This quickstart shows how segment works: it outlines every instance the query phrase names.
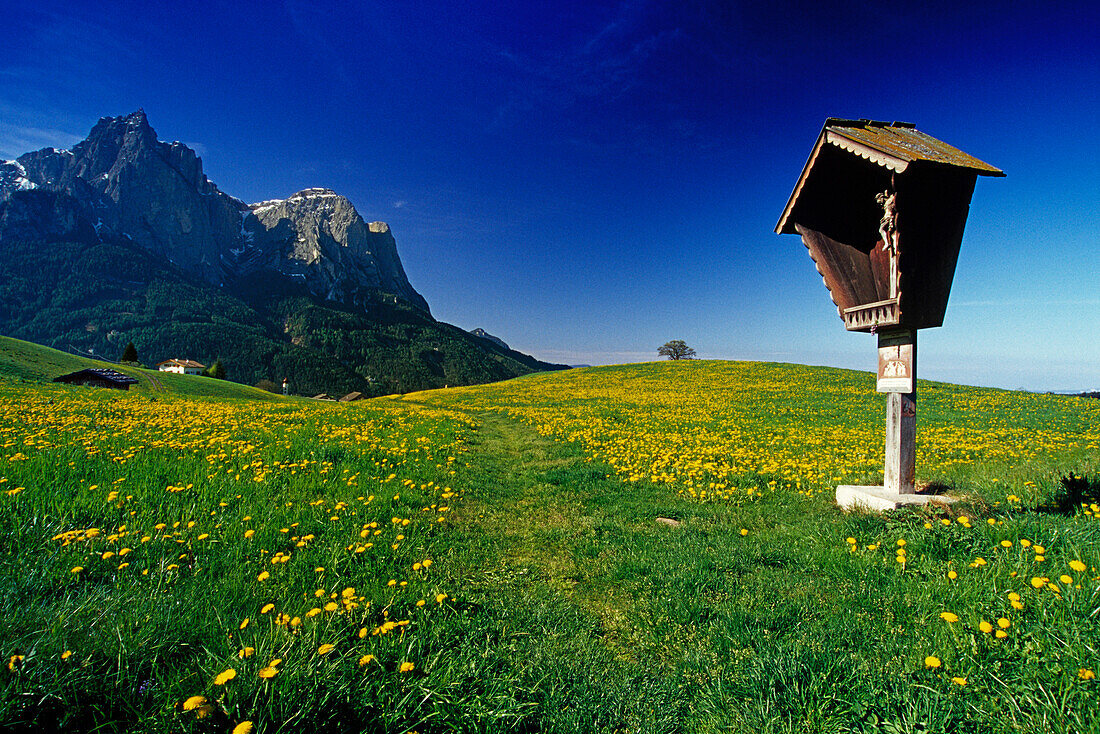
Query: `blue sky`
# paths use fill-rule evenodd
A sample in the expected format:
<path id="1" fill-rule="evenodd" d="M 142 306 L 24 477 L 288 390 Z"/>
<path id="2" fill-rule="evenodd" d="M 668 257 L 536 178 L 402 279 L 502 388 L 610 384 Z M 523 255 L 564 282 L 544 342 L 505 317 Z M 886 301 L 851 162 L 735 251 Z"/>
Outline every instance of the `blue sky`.
<path id="1" fill-rule="evenodd" d="M 872 370 L 875 337 L 846 333 L 799 238 L 772 231 L 826 116 L 904 120 L 1006 171 L 1007 178 L 978 180 L 944 326 L 920 332 L 920 376 L 971 384 L 1038 389 L 1100 389 L 1100 176 L 1100 10 L 1087 2 L 932 3 L 586 2 L 274 2 L 268 3 L 44 2 L 7 7 L 2 17 L 9 48 L 0 61 L 0 158 L 47 146 L 67 146 L 84 137 L 98 118 L 144 108 L 162 140 L 184 140 L 202 155 L 207 174 L 222 190 L 250 202 L 281 197 L 311 186 L 328 186 L 348 196 L 366 219 L 390 222 L 408 275 L 440 320 L 497 334 L 515 348 L 558 362 L 600 364 L 654 359 L 660 343 L 684 338 L 702 357 L 800 362 Z"/>

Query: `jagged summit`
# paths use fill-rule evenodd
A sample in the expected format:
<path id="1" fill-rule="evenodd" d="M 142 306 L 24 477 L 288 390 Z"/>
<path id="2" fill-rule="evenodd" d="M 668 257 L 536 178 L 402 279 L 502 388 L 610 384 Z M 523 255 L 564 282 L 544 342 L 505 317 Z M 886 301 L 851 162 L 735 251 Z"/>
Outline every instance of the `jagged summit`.
<path id="1" fill-rule="evenodd" d="M 393 294 L 426 312 L 430 310 L 427 303 L 408 281 L 397 253 L 396 243 L 386 224 L 378 222 L 368 225 L 347 198 L 328 188 L 310 188 L 298 192 L 285 199 L 268 200 L 250 206 L 241 224 L 247 244 L 230 264 L 249 262 L 259 258 L 294 278 L 301 278 L 314 293 L 332 301 L 366 306 L 377 290 Z"/>
<path id="2" fill-rule="evenodd" d="M 99 118 L 86 139 L 66 151 L 48 147 L 0 164 L 0 237 L 47 241 L 130 241 L 217 285 L 264 271 L 305 282 L 313 295 L 349 305 L 365 306 L 376 291 L 390 293 L 427 312 L 428 305 L 407 280 L 388 226 L 367 225 L 347 198 L 328 188 L 308 188 L 283 199 L 248 205 L 220 191 L 205 175 L 200 157 L 184 143 L 160 141 L 142 108 L 125 116 Z"/>

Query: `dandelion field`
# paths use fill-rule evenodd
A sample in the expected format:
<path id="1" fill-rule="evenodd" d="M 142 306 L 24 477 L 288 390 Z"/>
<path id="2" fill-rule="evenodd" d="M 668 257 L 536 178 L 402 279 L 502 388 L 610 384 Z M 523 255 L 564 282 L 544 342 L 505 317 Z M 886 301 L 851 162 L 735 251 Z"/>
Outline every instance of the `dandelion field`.
<path id="1" fill-rule="evenodd" d="M 920 383 L 918 476 L 965 497 L 958 505 L 880 515 L 842 514 L 829 500 L 836 482 L 880 482 L 882 403 L 868 374 L 791 365 L 695 362 L 575 370 L 494 384 L 348 404 L 117 393 L 0 379 L 0 725 L 10 729 L 242 732 L 627 731 L 951 732 L 1100 730 L 1100 401 Z"/>

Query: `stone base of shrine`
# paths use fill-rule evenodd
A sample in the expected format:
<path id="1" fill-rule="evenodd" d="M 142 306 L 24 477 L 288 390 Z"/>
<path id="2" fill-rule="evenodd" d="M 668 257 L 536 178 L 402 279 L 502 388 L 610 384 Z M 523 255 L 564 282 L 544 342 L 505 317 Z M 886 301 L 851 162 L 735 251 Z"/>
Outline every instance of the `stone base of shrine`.
<path id="1" fill-rule="evenodd" d="M 940 503 L 949 504 L 955 501 L 955 497 L 939 494 L 903 494 L 891 491 L 881 486 L 864 486 L 842 485 L 836 488 L 836 500 L 839 507 L 845 510 L 857 510 L 879 512 L 896 509 L 902 506 L 918 506 L 930 503 Z"/>

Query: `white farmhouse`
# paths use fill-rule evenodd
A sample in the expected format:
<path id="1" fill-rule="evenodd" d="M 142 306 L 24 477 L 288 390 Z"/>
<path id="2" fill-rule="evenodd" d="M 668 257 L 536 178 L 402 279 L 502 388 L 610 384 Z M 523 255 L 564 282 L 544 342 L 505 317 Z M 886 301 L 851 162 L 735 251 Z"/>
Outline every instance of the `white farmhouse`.
<path id="1" fill-rule="evenodd" d="M 205 365 L 192 360 L 172 358 L 157 364 L 158 371 L 172 372 L 180 374 L 199 375 L 206 369 Z"/>

